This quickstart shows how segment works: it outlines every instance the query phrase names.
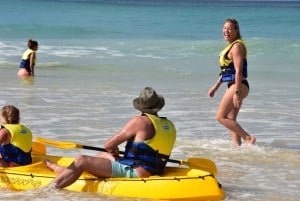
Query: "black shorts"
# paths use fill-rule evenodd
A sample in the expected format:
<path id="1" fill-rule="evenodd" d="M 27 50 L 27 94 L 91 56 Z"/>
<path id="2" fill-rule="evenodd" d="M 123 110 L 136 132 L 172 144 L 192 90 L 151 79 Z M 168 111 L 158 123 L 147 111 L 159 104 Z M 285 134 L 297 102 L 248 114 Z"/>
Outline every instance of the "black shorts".
<path id="1" fill-rule="evenodd" d="M 248 88 L 249 89 L 250 88 L 249 85 L 248 81 L 245 79 L 246 80 L 242 80 L 242 84 L 246 85 Z M 229 87 L 235 83 L 236 82 L 230 82 L 227 84 L 228 88 L 231 88 Z"/>

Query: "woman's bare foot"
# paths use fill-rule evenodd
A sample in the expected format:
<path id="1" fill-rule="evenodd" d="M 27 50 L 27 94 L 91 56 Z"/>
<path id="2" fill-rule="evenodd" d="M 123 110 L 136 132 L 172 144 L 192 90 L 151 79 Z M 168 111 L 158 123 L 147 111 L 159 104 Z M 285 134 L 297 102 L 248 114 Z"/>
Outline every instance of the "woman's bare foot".
<path id="1" fill-rule="evenodd" d="M 61 166 L 60 166 L 47 159 L 44 160 L 46 166 L 52 170 L 56 173 L 60 173 L 66 168 Z"/>
<path id="2" fill-rule="evenodd" d="M 255 144 L 256 140 L 256 137 L 252 136 L 249 136 L 249 139 L 245 140 L 245 144 Z"/>

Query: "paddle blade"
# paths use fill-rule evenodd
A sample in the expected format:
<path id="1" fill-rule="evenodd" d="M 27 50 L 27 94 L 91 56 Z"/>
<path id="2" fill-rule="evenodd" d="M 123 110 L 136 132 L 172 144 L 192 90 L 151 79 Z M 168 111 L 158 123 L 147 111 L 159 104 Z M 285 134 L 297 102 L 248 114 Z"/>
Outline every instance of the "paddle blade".
<path id="1" fill-rule="evenodd" d="M 180 164 L 183 165 L 187 165 L 193 168 L 204 170 L 211 173 L 215 175 L 217 175 L 217 168 L 215 164 L 212 160 L 204 158 L 189 158 L 188 161 L 180 161 Z"/>
<path id="2" fill-rule="evenodd" d="M 47 139 L 40 137 L 36 137 L 36 141 L 44 144 L 47 144 L 54 147 L 62 148 L 66 149 L 75 148 L 79 148 L 77 144 L 72 142 L 64 142 L 58 141 Z"/>
<path id="3" fill-rule="evenodd" d="M 49 145 L 54 147 L 66 149 L 75 148 L 84 149 L 100 151 L 107 152 L 104 148 L 95 147 L 86 145 L 77 144 L 73 142 L 65 142 L 52 140 L 40 137 L 37 137 L 36 140 L 37 141 L 41 143 Z M 124 152 L 120 151 L 120 154 L 124 154 Z"/>
<path id="4" fill-rule="evenodd" d="M 37 142 L 33 141 L 32 144 L 32 151 L 31 153 L 33 154 L 46 155 L 46 146 L 44 144 Z"/>
<path id="5" fill-rule="evenodd" d="M 204 158 L 188 158 L 188 160 L 187 162 L 189 166 L 194 167 L 198 169 L 200 169 L 210 172 L 215 175 L 217 175 L 217 168 L 215 164 L 212 160 Z"/>

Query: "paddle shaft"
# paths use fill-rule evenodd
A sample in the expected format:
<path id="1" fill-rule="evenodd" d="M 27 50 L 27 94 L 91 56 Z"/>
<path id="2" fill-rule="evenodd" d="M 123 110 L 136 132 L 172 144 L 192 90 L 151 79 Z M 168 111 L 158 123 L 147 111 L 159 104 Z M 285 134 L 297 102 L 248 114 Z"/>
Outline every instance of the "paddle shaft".
<path id="1" fill-rule="evenodd" d="M 103 148 L 90 146 L 86 145 L 81 145 L 77 147 L 79 147 L 79 148 L 91 150 L 100 151 L 105 152 L 109 152 L 107 150 Z M 124 152 L 123 151 L 119 151 L 120 154 L 124 154 Z"/>
<path id="2" fill-rule="evenodd" d="M 217 174 L 217 170 L 216 166 L 214 162 L 208 159 L 202 158 L 189 158 L 188 161 L 179 160 L 169 159 L 169 156 L 162 154 L 157 153 L 163 158 L 167 160 L 167 162 L 169 162 L 176 163 L 180 165 L 187 165 L 191 167 L 194 167 L 198 169 L 202 169 L 212 173 L 215 175 Z M 104 152 L 108 152 L 107 150 L 103 148 L 90 146 L 86 145 L 77 144 L 73 142 L 65 142 L 57 141 L 39 137 L 37 137 L 36 140 L 41 143 L 47 144 L 55 147 L 67 149 L 74 148 L 86 149 L 100 151 Z M 124 154 L 124 152 L 120 150 L 119 154 Z"/>
<path id="3" fill-rule="evenodd" d="M 172 159 L 167 158 L 166 160 L 169 162 L 174 163 L 176 163 L 180 165 L 190 165 L 198 167 L 198 168 L 202 168 L 211 172 L 215 175 L 217 174 L 217 169 L 213 161 L 212 161 L 208 159 L 199 159 L 197 158 L 189 159 L 189 161 L 178 160 Z M 106 152 L 108 152 L 106 149 L 98 147 L 96 147 L 85 145 L 76 144 L 76 147 L 79 148 L 91 150 Z M 119 151 L 120 154 L 124 154 L 126 152 L 122 151 Z"/>
<path id="4" fill-rule="evenodd" d="M 86 145 L 80 145 L 79 148 L 90 150 L 100 151 L 104 152 L 108 152 L 107 150 L 103 148 L 90 146 Z M 169 159 L 166 160 L 169 162 L 181 164 L 183 164 L 183 162 L 179 160 Z M 124 154 L 125 152 L 123 151 L 119 151 L 120 154 Z"/>

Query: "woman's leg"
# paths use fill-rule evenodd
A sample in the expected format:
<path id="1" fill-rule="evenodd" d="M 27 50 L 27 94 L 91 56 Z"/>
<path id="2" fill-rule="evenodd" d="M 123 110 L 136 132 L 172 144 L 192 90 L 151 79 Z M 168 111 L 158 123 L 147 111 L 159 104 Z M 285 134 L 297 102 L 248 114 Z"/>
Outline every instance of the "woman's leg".
<path id="1" fill-rule="evenodd" d="M 228 89 L 227 89 L 221 100 L 216 116 L 216 119 L 229 130 L 230 133 L 232 138 L 233 144 L 237 146 L 241 145 L 241 138 L 243 138 L 244 139 L 245 143 L 249 143 L 254 144 L 255 142 L 255 137 L 251 137 L 236 121 L 239 110 L 239 108 L 235 108 L 233 104 L 234 89 L 233 85 Z M 241 102 L 248 95 L 249 89 L 244 85 L 242 85 L 242 87 Z"/>

